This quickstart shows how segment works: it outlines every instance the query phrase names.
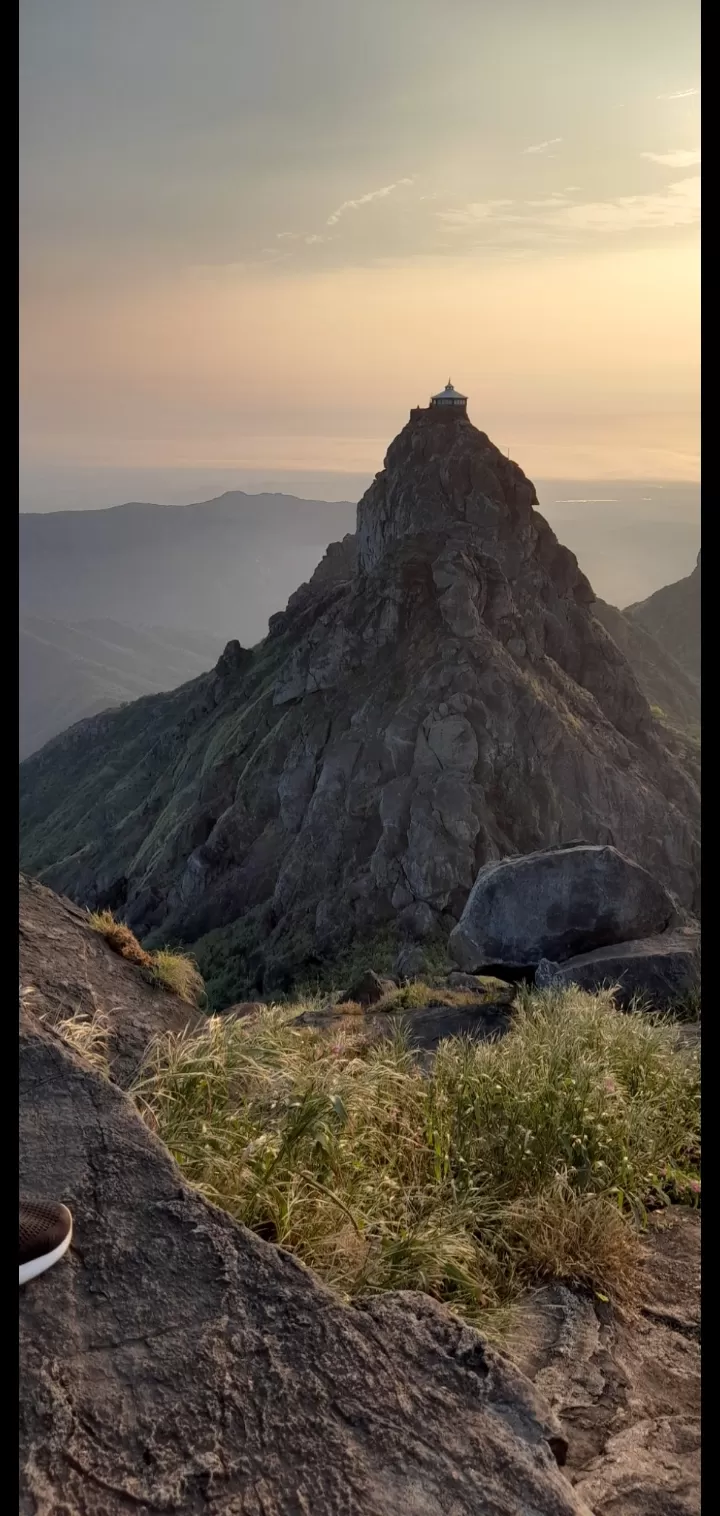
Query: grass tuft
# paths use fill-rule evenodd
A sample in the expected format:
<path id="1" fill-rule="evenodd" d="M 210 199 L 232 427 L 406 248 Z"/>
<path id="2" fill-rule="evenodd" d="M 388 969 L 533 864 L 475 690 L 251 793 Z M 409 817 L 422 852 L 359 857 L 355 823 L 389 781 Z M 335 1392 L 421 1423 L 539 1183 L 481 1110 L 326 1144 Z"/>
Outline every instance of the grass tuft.
<path id="1" fill-rule="evenodd" d="M 200 1031 L 164 1036 L 153 1045 L 132 1093 L 141 1113 L 173 1153 L 188 1181 L 258 1234 L 295 1253 L 347 1299 L 369 1291 L 403 1288 L 425 1290 L 473 1320 L 510 1304 L 527 1285 L 554 1278 L 583 1283 L 618 1300 L 631 1300 L 637 1278 L 639 1234 L 647 1207 L 677 1198 L 699 1201 L 699 1083 L 697 1054 L 666 1019 L 617 1011 L 609 993 L 590 995 L 572 989 L 519 992 L 511 1031 L 495 1044 L 453 1038 L 441 1044 L 429 1072 L 420 1072 L 401 1027 L 372 1047 L 345 1025 L 330 1035 L 294 1024 L 299 1007 L 270 1007 L 249 1018 L 210 1018 Z"/>
<path id="2" fill-rule="evenodd" d="M 127 961 L 141 968 L 149 982 L 173 993 L 187 1003 L 200 1009 L 206 1001 L 204 981 L 193 958 L 186 954 L 166 947 L 158 949 L 150 953 L 143 948 L 129 927 L 116 921 L 111 912 L 105 911 L 90 913 L 89 920 L 91 927 L 102 935 L 111 948 Z"/>
<path id="3" fill-rule="evenodd" d="M 199 1008 L 205 1001 L 205 989 L 204 982 L 195 962 L 189 955 L 166 948 L 155 950 L 151 957 L 150 971 L 154 982 L 161 985 L 189 1004 Z"/>
<path id="4" fill-rule="evenodd" d="M 91 927 L 102 935 L 112 950 L 128 961 L 141 967 L 150 967 L 152 960 L 150 954 L 143 949 L 131 929 L 123 923 L 117 922 L 109 910 L 90 913 L 89 919 Z"/>
<path id="5" fill-rule="evenodd" d="M 56 1033 L 89 1064 L 105 1077 L 109 1077 L 109 1062 L 108 1043 L 109 1029 L 106 1017 L 101 1012 L 96 1012 L 91 1016 L 77 1015 L 57 1021 L 48 1016 L 44 1018 Z"/>

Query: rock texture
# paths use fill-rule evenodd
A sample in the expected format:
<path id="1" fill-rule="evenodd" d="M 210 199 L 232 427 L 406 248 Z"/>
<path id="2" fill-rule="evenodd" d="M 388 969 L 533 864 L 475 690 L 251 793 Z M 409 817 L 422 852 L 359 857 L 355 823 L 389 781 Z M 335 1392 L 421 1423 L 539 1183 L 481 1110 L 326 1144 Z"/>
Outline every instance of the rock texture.
<path id="1" fill-rule="evenodd" d="M 656 714 L 669 725 L 683 732 L 694 734 L 699 732 L 701 713 L 699 678 L 687 671 L 669 648 L 658 640 L 643 622 L 643 605 L 633 608 L 632 612 L 624 612 L 599 600 L 594 604 L 594 613 L 628 660 L 646 698 Z"/>
<path id="2" fill-rule="evenodd" d="M 22 1015 L 20 1043 L 21 1188 L 63 1198 L 76 1216 L 73 1248 L 64 1263 L 20 1292 L 20 1516 L 114 1516 L 137 1511 L 238 1516 L 485 1516 L 591 1516 L 556 1465 L 568 1446 L 558 1422 L 526 1379 L 477 1335 L 424 1296 L 389 1296 L 362 1309 L 345 1307 L 288 1255 L 252 1236 L 187 1188 L 166 1151 L 141 1122 L 124 1094 L 85 1065 L 27 1012 Z"/>
<path id="3" fill-rule="evenodd" d="M 678 920 L 676 905 L 669 893 L 652 875 L 612 847 L 580 844 L 487 863 L 479 872 L 457 926 L 451 933 L 448 947 L 462 968 L 473 971 L 494 966 L 533 966 L 546 957 L 563 961 L 581 953 L 661 932 Z"/>
<path id="4" fill-rule="evenodd" d="M 699 552 L 695 569 L 688 577 L 661 589 L 644 601 L 627 607 L 624 614 L 648 631 L 668 654 L 699 684 L 701 673 L 701 607 L 700 556 Z"/>
<path id="5" fill-rule="evenodd" d="M 454 927 L 482 864 L 577 838 L 618 847 L 691 904 L 697 889 L 699 804 L 696 783 L 669 748 L 625 658 L 594 615 L 592 587 L 538 512 L 534 486 L 467 418 L 437 421 L 432 411 L 415 413 L 388 451 L 385 467 L 358 506 L 358 534 L 329 551 L 310 583 L 300 587 L 247 663 L 77 727 L 22 765 L 23 867 L 75 899 L 93 904 L 111 898 L 138 932 L 195 942 L 216 928 L 228 929 L 237 999 L 336 955 L 346 942 L 394 926 L 410 939 Z"/>
<path id="6" fill-rule="evenodd" d="M 35 1015 L 52 1026 L 74 1016 L 101 1022 L 107 1029 L 107 1048 L 113 1080 L 126 1087 L 137 1072 L 148 1042 L 163 1031 L 179 1031 L 198 1020 L 197 1013 L 177 996 L 149 985 L 138 968 L 120 958 L 88 923 L 87 913 L 36 882 L 21 877 L 19 895 L 20 981 L 21 1000 Z"/>
<path id="7" fill-rule="evenodd" d="M 656 936 L 618 944 L 570 958 L 562 964 L 543 960 L 538 966 L 534 982 L 540 987 L 559 987 L 572 983 L 585 990 L 592 991 L 603 986 L 618 986 L 618 1002 L 627 1005 L 635 995 L 648 996 L 655 1008 L 664 1008 L 700 990 L 700 938 L 696 928 L 686 926 L 673 929 Z"/>
<path id="8" fill-rule="evenodd" d="M 569 1438 L 567 1473 L 596 1516 L 700 1516 L 700 1220 L 696 1212 L 674 1209 L 650 1218 L 642 1285 L 642 1308 L 628 1318 L 618 1317 L 607 1304 L 556 1285 L 539 1290 L 520 1315 L 507 1348 L 560 1416 Z"/>

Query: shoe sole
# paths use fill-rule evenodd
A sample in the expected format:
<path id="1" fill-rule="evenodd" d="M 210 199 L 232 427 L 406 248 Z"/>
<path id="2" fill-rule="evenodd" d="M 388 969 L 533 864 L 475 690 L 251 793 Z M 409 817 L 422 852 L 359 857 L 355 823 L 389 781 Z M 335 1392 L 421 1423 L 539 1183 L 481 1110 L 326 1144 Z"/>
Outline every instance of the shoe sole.
<path id="1" fill-rule="evenodd" d="M 67 1235 L 59 1245 L 48 1253 L 37 1257 L 19 1266 L 19 1285 L 21 1286 L 45 1272 L 61 1259 L 68 1249 L 72 1239 L 72 1220 L 70 1212 L 66 1210 L 69 1224 L 69 1229 Z"/>

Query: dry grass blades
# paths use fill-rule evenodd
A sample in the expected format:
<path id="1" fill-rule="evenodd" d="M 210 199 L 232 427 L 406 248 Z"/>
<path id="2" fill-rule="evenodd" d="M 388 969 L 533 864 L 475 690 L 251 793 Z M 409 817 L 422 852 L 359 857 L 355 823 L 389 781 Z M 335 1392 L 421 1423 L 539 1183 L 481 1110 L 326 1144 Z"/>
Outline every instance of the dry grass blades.
<path id="1" fill-rule="evenodd" d="M 141 946 L 129 927 L 116 921 L 108 910 L 90 913 L 90 925 L 104 937 L 110 947 L 127 961 L 139 967 L 151 983 L 167 989 L 192 1006 L 201 1009 L 206 999 L 204 982 L 195 962 L 189 955 L 166 948 L 149 953 Z"/>
<path id="2" fill-rule="evenodd" d="M 140 1111 L 172 1151 L 189 1182 L 260 1235 L 292 1251 L 348 1299 L 365 1291 L 409 1288 L 427 1291 L 473 1320 L 511 1302 L 529 1284 L 553 1278 L 582 1282 L 619 1300 L 632 1298 L 641 1223 L 647 1205 L 697 1199 L 699 1191 L 699 1077 L 697 1052 L 680 1041 L 675 1026 L 646 1014 L 620 1014 L 609 994 L 589 995 L 574 991 L 519 993 L 511 1032 L 495 1044 L 453 1039 L 441 1044 L 429 1074 L 420 1072 L 401 1030 L 374 1047 L 340 1026 L 334 1038 L 293 1024 L 299 1007 L 268 1008 L 252 1018 L 211 1018 L 200 1032 L 166 1036 L 154 1045 L 132 1093 Z"/>

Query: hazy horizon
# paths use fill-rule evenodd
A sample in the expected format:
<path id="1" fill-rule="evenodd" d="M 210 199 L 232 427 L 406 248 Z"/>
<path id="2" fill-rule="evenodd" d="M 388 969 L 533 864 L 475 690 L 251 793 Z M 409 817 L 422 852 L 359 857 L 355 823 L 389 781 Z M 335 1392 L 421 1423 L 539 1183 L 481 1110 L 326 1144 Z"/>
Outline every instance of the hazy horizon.
<path id="1" fill-rule="evenodd" d="M 645 598 L 664 585 L 687 576 L 694 567 L 700 545 L 700 486 L 691 482 L 576 480 L 540 480 L 535 480 L 540 509 L 559 537 L 575 554 L 599 597 L 622 607 Z M 355 503 L 370 480 L 365 476 L 339 475 L 238 476 L 224 471 L 205 472 L 155 470 L 145 474 L 112 470 L 101 488 L 96 477 L 87 478 L 84 499 L 73 485 L 54 510 L 38 510 L 37 515 L 52 516 L 62 510 L 104 512 L 130 502 L 182 507 L 209 502 L 228 492 L 240 491 L 250 496 L 277 494 L 338 505 L 337 525 L 327 522 L 324 541 L 336 540 L 352 527 Z M 323 552 L 319 546 L 295 572 L 288 571 L 287 594 L 312 570 Z M 268 574 L 273 558 L 272 532 L 258 562 L 258 573 Z M 256 557 L 258 549 L 255 511 L 247 543 Z M 137 487 L 123 492 L 118 474 Z M 279 607 L 269 603 L 268 612 Z"/>
<path id="2" fill-rule="evenodd" d="M 61 482 L 69 470 L 190 470 L 194 475 L 371 477 L 411 408 L 451 377 L 470 397 L 469 415 L 534 478 L 692 482 L 698 478 L 699 336 L 699 41 L 697 0 L 609 0 L 580 8 L 571 0 L 454 1 L 450 14 L 433 0 L 267 0 L 261 7 L 246 0 L 155 0 L 151 8 L 137 0 L 25 0 L 20 17 L 22 463 Z"/>

